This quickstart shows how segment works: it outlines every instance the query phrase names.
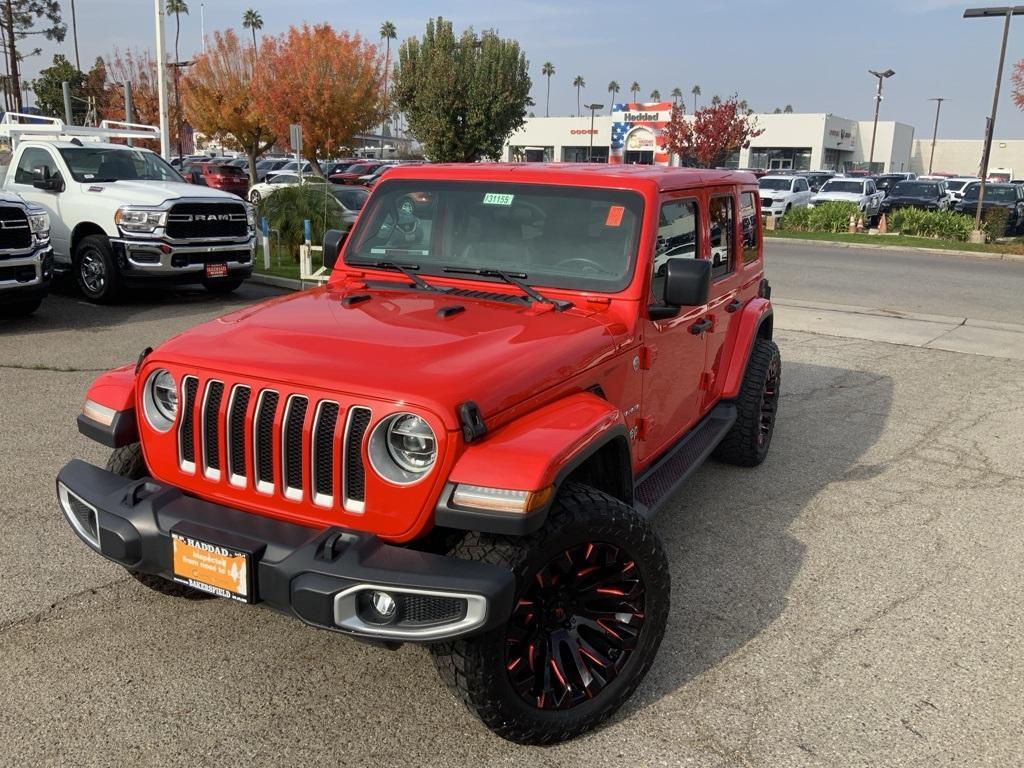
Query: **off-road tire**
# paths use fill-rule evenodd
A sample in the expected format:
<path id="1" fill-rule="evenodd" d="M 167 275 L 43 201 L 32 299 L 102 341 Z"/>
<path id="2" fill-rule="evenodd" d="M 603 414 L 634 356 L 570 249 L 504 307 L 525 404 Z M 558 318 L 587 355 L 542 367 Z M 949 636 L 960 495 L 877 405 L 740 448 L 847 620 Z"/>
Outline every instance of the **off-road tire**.
<path id="1" fill-rule="evenodd" d="M 85 298 L 91 302 L 101 304 L 113 303 L 119 296 L 122 285 L 121 279 L 109 240 L 105 235 L 90 235 L 81 239 L 76 247 L 74 255 L 74 270 L 76 281 Z M 89 269 L 90 275 L 83 274 Z"/>
<path id="2" fill-rule="evenodd" d="M 41 306 L 43 300 L 40 296 L 36 298 L 14 300 L 0 306 L 0 317 L 7 318 L 11 318 L 24 317 L 33 313 Z"/>
<path id="3" fill-rule="evenodd" d="M 735 403 L 738 412 L 736 421 L 714 452 L 714 457 L 722 462 L 747 467 L 757 466 L 766 458 L 773 434 L 779 399 L 779 389 L 781 382 L 781 359 L 778 347 L 773 341 L 759 338 L 754 341 L 739 395 Z M 764 421 L 770 415 L 768 423 Z"/>
<path id="4" fill-rule="evenodd" d="M 231 293 L 238 289 L 244 282 L 242 279 L 223 278 L 219 279 L 204 280 L 202 284 L 205 289 L 211 293 L 217 295 L 226 295 Z"/>
<path id="5" fill-rule="evenodd" d="M 593 541 L 599 547 L 611 544 L 639 568 L 643 589 L 643 614 L 636 645 L 617 674 L 591 698 L 566 709 L 542 709 L 529 703 L 514 686 L 506 667 L 506 633 L 510 623 L 477 637 L 433 645 L 430 650 L 441 678 L 483 723 L 501 737 L 521 744 L 547 744 L 567 740 L 601 725 L 631 696 L 652 664 L 665 631 L 670 603 L 670 575 L 662 544 L 648 521 L 627 505 L 591 487 L 572 483 L 563 486 L 541 530 L 519 538 L 469 532 L 450 553 L 456 557 L 508 567 L 516 577 L 516 604 L 543 570 L 572 549 Z"/>
<path id="6" fill-rule="evenodd" d="M 148 470 L 145 465 L 140 443 L 136 442 L 116 449 L 112 453 L 106 464 L 107 471 L 130 479 L 137 480 L 148 476 Z M 151 590 L 169 596 L 194 600 L 211 598 L 215 596 L 168 580 L 156 575 L 138 572 L 126 568 L 127 572 L 138 582 Z"/>

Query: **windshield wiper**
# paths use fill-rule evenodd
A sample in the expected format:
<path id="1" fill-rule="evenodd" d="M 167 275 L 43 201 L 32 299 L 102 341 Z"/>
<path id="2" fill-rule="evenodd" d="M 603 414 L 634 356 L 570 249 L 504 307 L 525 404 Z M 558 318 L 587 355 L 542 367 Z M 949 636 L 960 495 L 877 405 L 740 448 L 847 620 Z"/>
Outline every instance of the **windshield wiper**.
<path id="1" fill-rule="evenodd" d="M 520 289 L 532 302 L 551 304 L 559 311 L 563 311 L 573 306 L 571 302 L 552 299 L 544 296 L 523 281 L 529 276 L 524 273 L 514 273 L 493 269 L 446 266 L 442 268 L 445 273 L 462 274 L 470 274 L 487 277 L 496 277 Z"/>
<path id="2" fill-rule="evenodd" d="M 419 264 L 409 263 L 403 264 L 395 262 L 389 261 L 365 262 L 361 261 L 351 261 L 348 263 L 359 266 L 367 266 L 381 269 L 398 271 L 406 277 L 418 288 L 422 290 L 437 291 L 443 292 L 445 289 L 433 286 L 412 271 L 420 269 Z"/>

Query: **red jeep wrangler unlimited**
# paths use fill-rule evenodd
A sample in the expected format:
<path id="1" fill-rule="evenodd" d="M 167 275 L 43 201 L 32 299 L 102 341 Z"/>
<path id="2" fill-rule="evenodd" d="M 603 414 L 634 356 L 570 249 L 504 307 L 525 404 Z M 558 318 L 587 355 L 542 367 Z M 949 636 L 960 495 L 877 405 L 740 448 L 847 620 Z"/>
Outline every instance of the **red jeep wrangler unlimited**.
<path id="1" fill-rule="evenodd" d="M 395 167 L 374 191 L 349 237 L 329 232 L 323 256 L 333 271 L 327 285 L 240 310 L 181 334 L 94 382 L 78 420 L 81 432 L 115 449 L 106 469 L 71 460 L 56 479 L 60 506 L 79 538 L 150 587 L 170 594 L 210 593 L 287 612 L 312 626 L 385 643 L 428 643 L 440 674 L 487 726 L 513 742 L 546 743 L 570 738 L 605 721 L 632 693 L 654 661 L 669 614 L 669 565 L 649 518 L 709 455 L 743 466 L 758 465 L 769 450 L 779 396 L 780 364 L 762 258 L 757 184 L 748 173 L 642 167 L 482 165 Z"/>

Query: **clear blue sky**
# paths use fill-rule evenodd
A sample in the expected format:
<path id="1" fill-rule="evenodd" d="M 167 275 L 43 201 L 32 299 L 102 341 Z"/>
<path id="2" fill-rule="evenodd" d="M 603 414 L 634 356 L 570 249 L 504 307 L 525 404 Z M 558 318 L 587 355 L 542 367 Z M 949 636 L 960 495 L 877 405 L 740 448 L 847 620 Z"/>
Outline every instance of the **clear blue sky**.
<path id="1" fill-rule="evenodd" d="M 279 33 L 295 22 L 325 22 L 375 38 L 381 21 L 389 18 L 398 27 L 399 39 L 422 32 L 428 14 L 442 14 L 460 27 L 493 28 L 520 41 L 529 59 L 538 114 L 543 114 L 545 85 L 539 68 L 550 60 L 558 71 L 551 81 L 551 114 L 573 114 L 577 100 L 571 82 L 578 73 L 588 82 L 582 99 L 608 103 L 607 82 L 617 80 L 624 90 L 636 79 L 645 98 L 656 87 L 664 97 L 677 85 L 688 95 L 694 83 L 701 84 L 704 103 L 715 93 L 725 96 L 737 91 L 756 110 L 765 111 L 790 103 L 796 111 L 829 112 L 853 119 L 871 119 L 873 80 L 865 70 L 892 68 L 898 73 L 886 83 L 881 117 L 913 124 L 918 137 L 930 137 L 934 115 L 933 96 L 946 96 L 938 135 L 948 138 L 980 137 L 990 107 L 1002 22 L 994 19 L 961 20 L 964 7 L 988 3 L 944 0 L 720 0 L 652 0 L 634 3 L 599 0 L 553 4 L 536 0 L 459 0 L 368 2 L 349 0 L 206 0 L 205 9 L 206 32 L 239 25 L 243 10 L 251 6 L 262 12 L 266 33 Z M 154 48 L 152 0 L 76 0 L 82 67 L 115 48 Z M 1011 101 L 1008 82 L 1013 62 L 1024 56 L 1024 17 L 1017 18 L 1012 27 L 996 134 L 1002 138 L 1024 138 L 1024 115 Z M 192 15 L 182 18 L 181 51 L 183 58 L 200 49 L 200 0 L 188 0 Z M 56 47 L 44 42 L 44 55 L 25 61 L 25 76 L 31 77 L 49 61 Z M 70 29 L 62 50 L 72 57 Z M 173 44 L 174 23 L 170 19 L 167 42 Z M 70 2 L 62 2 L 69 16 Z"/>

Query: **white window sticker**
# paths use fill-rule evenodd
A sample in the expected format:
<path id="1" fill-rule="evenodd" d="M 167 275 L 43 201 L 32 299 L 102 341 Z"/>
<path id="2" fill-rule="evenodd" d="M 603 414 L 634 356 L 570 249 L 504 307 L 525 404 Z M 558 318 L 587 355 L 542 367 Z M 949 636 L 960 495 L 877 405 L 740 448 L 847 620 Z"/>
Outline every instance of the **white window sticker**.
<path id="1" fill-rule="evenodd" d="M 510 206 L 513 203 L 514 195 L 512 194 L 488 193 L 484 195 L 483 204 L 488 205 Z"/>

